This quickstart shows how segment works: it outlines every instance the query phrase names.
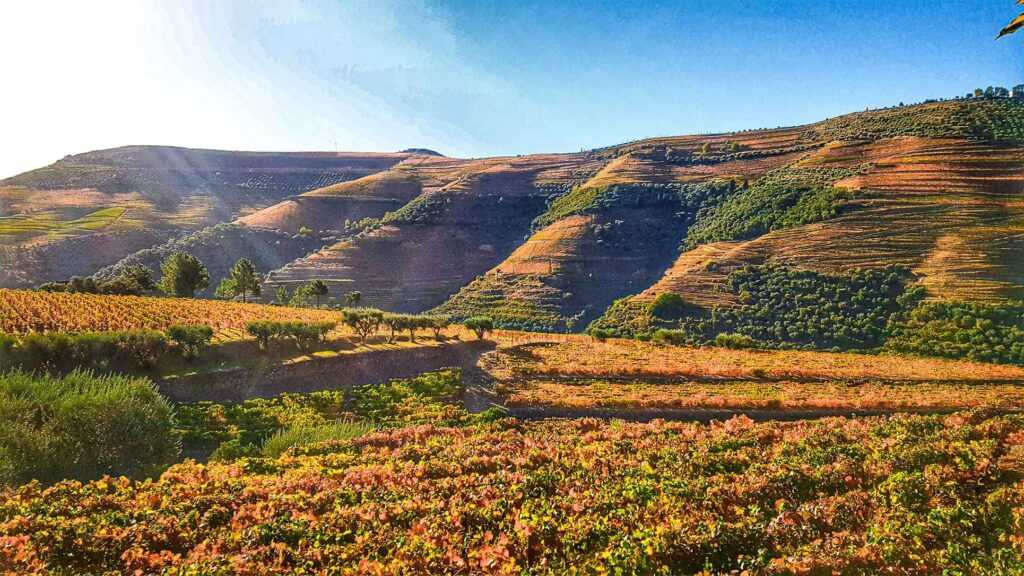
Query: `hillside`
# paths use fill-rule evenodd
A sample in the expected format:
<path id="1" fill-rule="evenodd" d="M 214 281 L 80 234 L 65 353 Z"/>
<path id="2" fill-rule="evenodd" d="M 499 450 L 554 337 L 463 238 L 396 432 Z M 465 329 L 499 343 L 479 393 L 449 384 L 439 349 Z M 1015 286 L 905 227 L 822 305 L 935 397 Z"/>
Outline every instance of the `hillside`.
<path id="1" fill-rule="evenodd" d="M 138 250 L 149 248 L 175 237 L 248 214 L 311 189 L 359 178 L 385 169 L 407 158 L 408 154 L 366 154 L 238 152 L 154 146 L 131 146 L 68 156 L 51 165 L 0 181 L 0 286 L 26 286 L 76 275 L 88 275 Z"/>
<path id="2" fill-rule="evenodd" d="M 1024 203 L 1024 101 L 982 98 L 932 102 L 855 113 L 803 126 L 719 134 L 652 138 L 580 153 L 470 159 L 447 158 L 422 148 L 395 154 L 279 155 L 291 162 L 287 178 L 264 166 L 268 155 L 240 155 L 220 190 L 227 227 L 203 228 L 218 218 L 209 211 L 188 212 L 184 199 L 168 221 L 194 214 L 189 236 L 158 243 L 161 226 L 126 227 L 134 212 L 112 210 L 111 195 L 124 194 L 122 185 L 81 169 L 63 185 L 97 187 L 65 198 L 49 188 L 26 196 L 50 194 L 49 211 L 74 197 L 93 198 L 95 211 L 76 215 L 78 228 L 96 228 L 100 232 L 66 237 L 47 231 L 40 261 L 74 262 L 92 272 L 134 252 L 119 264 L 141 262 L 153 267 L 169 252 L 185 248 L 207 262 L 216 281 L 238 257 L 250 257 L 268 277 L 265 299 L 280 285 L 293 287 L 317 278 L 327 282 L 333 296 L 360 290 L 367 305 L 412 313 L 435 309 L 459 318 L 487 313 L 501 326 L 542 330 L 582 330 L 590 325 L 626 335 L 677 327 L 710 336 L 726 328 L 754 336 L 750 315 L 769 308 L 768 298 L 809 302 L 808 285 L 817 286 L 820 310 L 830 310 L 835 297 L 825 293 L 866 270 L 880 270 L 857 289 L 872 305 L 846 315 L 852 332 L 819 337 L 807 323 L 837 324 L 823 316 L 812 321 L 798 309 L 786 328 L 762 317 L 757 337 L 772 341 L 874 347 L 885 339 L 873 332 L 917 301 L 995 303 L 1024 298 Z M 681 296 L 687 309 L 672 318 L 652 320 L 652 302 L 667 292 Z M 9 275 L 19 278 L 57 275 L 56 267 L 10 258 Z M 52 167 L 19 176 L 4 183 L 55 187 Z M 155 151 L 136 163 L 166 167 L 155 191 L 182 174 Z M 120 162 L 131 153 L 109 153 L 67 158 L 69 166 Z M 773 287 L 740 286 L 739 273 L 763 265 Z M 210 153 L 200 173 L 218 175 L 227 153 Z M 894 295 L 878 298 L 870 292 L 883 284 L 913 300 L 897 306 Z M 247 170 L 257 171 L 262 192 L 245 195 Z M 105 250 L 75 250 L 84 237 Z M 884 279 L 892 271 L 900 273 L 899 288 Z M 23 228 L 46 224 L 44 219 L 20 224 Z"/>

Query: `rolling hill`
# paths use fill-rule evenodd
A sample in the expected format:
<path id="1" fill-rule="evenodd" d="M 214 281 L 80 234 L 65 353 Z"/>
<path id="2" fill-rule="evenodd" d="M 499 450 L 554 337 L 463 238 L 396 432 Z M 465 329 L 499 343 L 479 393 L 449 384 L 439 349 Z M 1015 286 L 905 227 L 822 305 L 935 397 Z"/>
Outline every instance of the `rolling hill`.
<path id="1" fill-rule="evenodd" d="M 139 250 L 150 248 L 173 238 L 248 214 L 308 190 L 355 179 L 384 170 L 407 158 L 410 154 L 385 154 L 237 152 L 156 146 L 131 146 L 68 156 L 51 165 L 0 181 L 0 286 L 20 287 L 92 273 Z"/>
<path id="2" fill-rule="evenodd" d="M 803 126 L 719 134 L 652 138 L 580 153 L 470 159 L 448 158 L 422 148 L 394 154 L 272 156 L 289 167 L 265 168 L 269 156 L 233 156 L 238 169 L 191 196 L 166 192 L 181 187 L 180 165 L 153 151 L 145 156 L 154 184 L 146 200 L 170 223 L 190 218 L 193 226 L 176 225 L 193 234 L 161 245 L 151 238 L 117 245 L 117 256 L 152 266 L 172 250 L 184 248 L 209 261 L 215 280 L 238 257 L 254 258 L 271 288 L 325 279 L 334 295 L 360 290 L 365 304 L 408 313 L 435 310 L 460 318 L 487 313 L 503 326 L 547 330 L 581 330 L 590 325 L 628 334 L 649 325 L 652 304 L 661 294 L 679 294 L 688 308 L 683 317 L 710 318 L 714 312 L 757 307 L 736 285 L 737 272 L 765 264 L 815 275 L 824 284 L 862 271 L 899 269 L 904 288 L 923 288 L 925 301 L 991 303 L 1024 298 L 1024 101 L 980 98 L 931 102 L 855 113 Z M 101 231 L 71 238 L 108 237 L 133 212 L 115 213 L 117 194 L 132 194 L 126 177 L 104 179 L 112 161 L 132 154 L 105 152 L 96 175 L 80 167 L 93 161 L 91 154 L 68 158 L 63 181 L 51 175 L 62 163 L 3 182 L 30 199 L 7 203 L 7 214 L 21 213 L 31 228 L 29 204 L 44 212 L 60 210 L 71 197 L 82 196 L 77 228 L 97 227 Z M 44 244 L 49 260 L 76 260 L 59 232 L 49 231 Z M 13 274 L 42 277 L 15 263 Z M 196 213 L 196 198 L 217 204 Z M 250 196 L 242 192 L 253 180 L 262 183 Z M 208 230 L 214 220 L 231 223 Z M 241 179 L 255 169 L 259 177 Z"/>

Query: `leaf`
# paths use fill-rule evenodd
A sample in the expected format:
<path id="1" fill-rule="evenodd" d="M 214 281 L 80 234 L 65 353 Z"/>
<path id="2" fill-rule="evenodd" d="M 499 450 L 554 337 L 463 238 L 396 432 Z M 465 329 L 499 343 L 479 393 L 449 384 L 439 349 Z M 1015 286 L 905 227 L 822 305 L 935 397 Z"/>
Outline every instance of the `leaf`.
<path id="1" fill-rule="evenodd" d="M 1024 14 L 1021 14 L 1013 20 L 1006 27 L 1002 29 L 996 39 L 1002 38 L 1002 37 L 1007 35 L 1012 34 L 1024 26 Z M 1024 4 L 1024 1 L 1018 0 L 1020 3 Z"/>

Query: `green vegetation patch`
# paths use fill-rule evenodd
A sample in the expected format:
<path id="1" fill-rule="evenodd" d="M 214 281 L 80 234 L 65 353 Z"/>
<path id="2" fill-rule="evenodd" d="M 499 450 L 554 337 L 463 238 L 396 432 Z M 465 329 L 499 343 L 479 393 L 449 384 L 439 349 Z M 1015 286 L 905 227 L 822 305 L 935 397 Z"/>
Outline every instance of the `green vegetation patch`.
<path id="1" fill-rule="evenodd" d="M 430 423 L 441 425 L 465 425 L 484 417 L 472 415 L 453 403 L 463 391 L 461 372 L 455 368 L 428 373 L 409 379 L 393 380 L 385 384 L 307 393 L 286 393 L 270 399 L 257 398 L 238 403 L 201 402 L 181 405 L 177 408 L 179 430 L 185 442 L 192 444 L 220 444 L 212 458 L 219 459 L 259 455 L 262 448 L 274 452 L 287 440 L 278 438 L 269 449 L 266 444 L 274 435 L 287 433 L 289 438 L 308 438 L 331 433 L 329 429 L 339 422 L 358 423 L 372 429 Z"/>
<path id="2" fill-rule="evenodd" d="M 489 273 L 475 279 L 442 305 L 434 310 L 438 313 L 447 315 L 459 322 L 482 314 L 490 317 L 499 328 L 535 331 L 554 331 L 566 329 L 566 319 L 561 313 L 562 291 L 547 285 L 541 277 L 533 275 L 513 275 L 498 273 Z"/>
<path id="3" fill-rule="evenodd" d="M 667 184 L 626 184 L 601 187 L 577 187 L 553 200 L 546 211 L 534 221 L 535 228 L 540 228 L 572 215 L 595 213 L 619 207 L 639 207 L 655 205 L 672 206 L 685 220 L 684 225 L 697 221 L 709 210 L 737 191 L 736 183 L 730 180 L 690 184 L 671 183 Z"/>
<path id="4" fill-rule="evenodd" d="M 40 214 L 11 216 L 0 218 L 0 235 L 89 232 L 103 229 L 122 217 L 127 211 L 127 207 L 110 207 L 92 212 L 80 218 L 69 220 L 64 220 L 56 213 L 48 212 Z"/>
<path id="5" fill-rule="evenodd" d="M 933 137 L 959 137 L 986 140 L 1007 140 L 1018 141 L 1024 139 L 1024 102 L 1007 99 L 973 99 L 928 103 L 919 105 L 884 109 L 851 114 L 827 120 L 814 126 L 813 130 L 821 140 L 835 140 L 877 139 L 904 136 Z"/>
<path id="6" fill-rule="evenodd" d="M 855 175 L 859 170 L 848 169 L 782 168 L 766 175 L 750 186 L 743 187 L 720 203 L 704 211 L 689 230 L 683 246 L 688 249 L 710 242 L 744 240 L 754 238 L 774 230 L 790 228 L 834 218 L 854 196 L 854 192 L 830 186 L 834 182 Z"/>
<path id="7" fill-rule="evenodd" d="M 98 376 L 89 372 L 75 371 L 62 378 L 13 371 L 0 374 L 0 484 L 18 484 L 38 480 L 48 483 L 66 479 L 90 480 L 106 475 L 149 476 L 159 473 L 178 458 L 179 448 L 172 408 L 147 379 L 121 376 Z"/>
<path id="8" fill-rule="evenodd" d="M 690 305 L 678 320 L 656 316 L 651 306 L 623 301 L 590 326 L 590 331 L 602 330 L 599 335 L 655 337 L 667 343 L 700 345 L 715 344 L 731 347 L 759 347 L 825 349 L 876 349 L 885 343 L 891 321 L 917 304 L 923 296 L 923 289 L 906 287 L 912 276 L 900 267 L 889 267 L 878 270 L 858 270 L 847 274 L 829 275 L 773 263 L 745 267 L 730 274 L 725 285 L 740 301 L 739 307 L 704 309 Z"/>
<path id="9" fill-rule="evenodd" d="M 885 347 L 891 351 L 949 358 L 1024 365 L 1024 302 L 1013 301 L 999 304 L 992 304 L 957 302 L 926 302 L 912 310 L 903 320 L 896 324 Z"/>

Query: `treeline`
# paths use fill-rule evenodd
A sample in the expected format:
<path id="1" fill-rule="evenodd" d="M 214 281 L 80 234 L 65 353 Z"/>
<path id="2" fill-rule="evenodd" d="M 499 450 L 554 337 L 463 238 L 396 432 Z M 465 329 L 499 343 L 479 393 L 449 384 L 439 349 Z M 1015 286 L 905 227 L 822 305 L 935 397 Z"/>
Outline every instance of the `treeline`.
<path id="1" fill-rule="evenodd" d="M 176 325 L 163 332 L 154 330 L 111 331 L 74 333 L 56 332 L 34 333 L 22 335 L 0 334 L 0 369 L 16 369 L 47 372 L 67 372 L 75 369 L 110 370 L 133 372 L 151 370 L 166 354 L 175 354 L 187 360 L 195 359 L 212 340 L 213 332 L 209 326 L 194 326 Z"/>

